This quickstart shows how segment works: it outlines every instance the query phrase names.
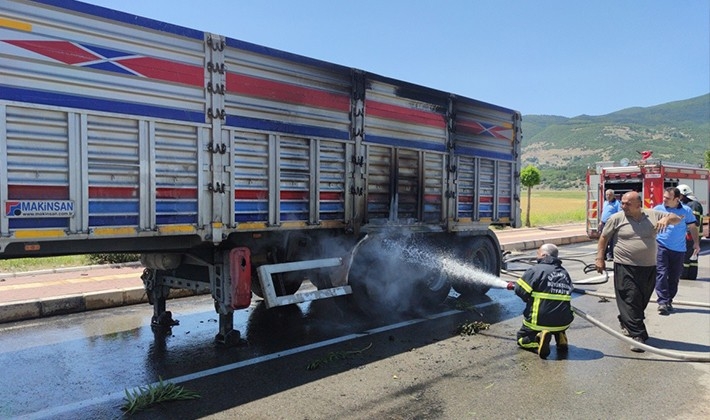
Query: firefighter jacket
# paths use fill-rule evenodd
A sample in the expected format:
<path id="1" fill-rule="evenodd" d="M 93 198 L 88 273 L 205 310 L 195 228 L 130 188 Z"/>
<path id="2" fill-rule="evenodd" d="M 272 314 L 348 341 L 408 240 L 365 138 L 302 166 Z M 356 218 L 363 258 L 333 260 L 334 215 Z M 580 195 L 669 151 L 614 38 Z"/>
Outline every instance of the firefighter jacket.
<path id="1" fill-rule="evenodd" d="M 699 231 L 699 238 L 702 238 L 703 232 L 703 208 L 701 204 L 697 201 L 690 201 L 684 205 L 686 205 L 689 207 L 695 216 Z M 692 241 L 692 238 L 688 232 L 686 236 L 686 241 Z"/>
<path id="2" fill-rule="evenodd" d="M 539 331 L 545 330 L 553 332 L 566 330 L 574 319 L 571 306 L 571 295 L 573 288 L 571 279 L 568 273 L 561 265 L 561 261 L 556 257 L 546 256 L 538 260 L 538 264 L 529 269 L 517 280 L 514 291 L 526 304 L 523 324 L 532 330 Z"/>

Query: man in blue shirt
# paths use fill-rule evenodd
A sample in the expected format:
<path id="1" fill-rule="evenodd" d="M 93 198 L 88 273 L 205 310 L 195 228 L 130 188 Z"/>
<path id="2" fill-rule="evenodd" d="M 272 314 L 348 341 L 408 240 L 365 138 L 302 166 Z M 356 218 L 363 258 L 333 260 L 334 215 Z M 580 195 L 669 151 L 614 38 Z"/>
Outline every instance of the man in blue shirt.
<path id="1" fill-rule="evenodd" d="M 598 230 L 600 232 L 602 232 L 604 226 L 608 220 L 611 215 L 620 211 L 621 209 L 619 200 L 616 199 L 615 195 L 615 191 L 612 189 L 606 189 L 605 194 L 606 200 L 603 205 L 601 219 L 601 223 Z M 615 243 L 614 238 L 610 238 L 607 246 L 606 253 L 606 261 L 613 261 L 613 251 Z"/>
<path id="2" fill-rule="evenodd" d="M 678 188 L 668 187 L 664 192 L 662 205 L 655 206 L 654 210 L 676 214 L 683 220 L 680 224 L 668 226 L 666 230 L 657 234 L 656 239 L 658 245 L 657 260 L 657 270 L 655 290 L 657 296 L 658 312 L 662 315 L 669 315 L 673 310 L 672 302 L 677 292 L 686 252 L 686 227 L 691 234 L 696 252 L 700 250 L 698 231 L 696 224 L 696 219 L 691 209 L 680 202 L 681 194 Z"/>

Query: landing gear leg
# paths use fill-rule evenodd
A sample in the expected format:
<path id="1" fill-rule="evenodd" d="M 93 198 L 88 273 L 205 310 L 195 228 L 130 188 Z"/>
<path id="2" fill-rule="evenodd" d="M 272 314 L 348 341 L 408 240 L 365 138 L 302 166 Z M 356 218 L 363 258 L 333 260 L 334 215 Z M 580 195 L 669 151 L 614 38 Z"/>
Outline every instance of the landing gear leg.
<path id="1" fill-rule="evenodd" d="M 215 337 L 215 341 L 219 344 L 229 347 L 235 346 L 240 344 L 240 331 L 233 329 L 233 313 L 231 312 L 227 314 L 219 314 L 219 333 Z"/>
<path id="2" fill-rule="evenodd" d="M 240 331 L 233 329 L 233 310 L 232 303 L 231 282 L 230 278 L 227 274 L 229 271 L 229 259 L 227 255 L 223 255 L 221 259 L 225 262 L 221 265 L 214 265 L 210 271 L 210 279 L 213 297 L 216 311 L 219 317 L 219 331 L 215 338 L 216 343 L 224 346 L 231 347 L 241 344 L 240 335 Z"/>
<path id="3" fill-rule="evenodd" d="M 153 316 L 151 322 L 152 329 L 168 329 L 175 325 L 179 325 L 179 321 L 173 319 L 171 312 L 166 310 L 166 301 L 170 291 L 170 287 L 164 286 L 160 284 L 160 276 L 157 270 L 153 269 L 145 269 L 142 278 L 149 302 L 153 307 Z"/>

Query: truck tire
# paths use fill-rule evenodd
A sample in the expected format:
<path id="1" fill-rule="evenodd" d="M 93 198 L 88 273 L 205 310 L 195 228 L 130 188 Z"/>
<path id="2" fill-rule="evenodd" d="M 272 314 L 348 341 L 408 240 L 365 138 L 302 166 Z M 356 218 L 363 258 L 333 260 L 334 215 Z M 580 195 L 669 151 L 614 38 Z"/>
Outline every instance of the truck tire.
<path id="1" fill-rule="evenodd" d="M 377 317 L 383 317 L 387 315 L 396 303 L 387 292 L 388 279 L 379 276 L 386 271 L 386 268 L 366 250 L 361 250 L 355 258 L 349 274 L 349 282 L 352 289 L 352 299 L 359 310 L 365 314 Z"/>
<path id="2" fill-rule="evenodd" d="M 303 321 L 304 313 L 299 305 L 289 305 L 267 308 L 263 301 L 255 305 L 248 318 L 244 332 L 246 340 L 252 345 L 265 346 L 268 348 L 280 340 L 289 341 L 295 341 L 300 339 L 306 334 L 305 325 Z M 274 331 L 278 331 L 279 340 L 274 340 Z M 274 349 L 271 351 L 278 351 Z"/>
<path id="3" fill-rule="evenodd" d="M 500 272 L 500 252 L 495 245 L 492 240 L 484 236 L 471 238 L 463 237 L 458 240 L 456 254 L 461 258 L 464 263 L 471 264 L 484 272 L 493 274 L 497 276 Z M 483 295 L 489 291 L 490 287 L 484 283 L 480 283 L 468 278 L 452 278 L 453 289 L 465 296 Z"/>
<path id="4" fill-rule="evenodd" d="M 415 279 L 415 290 L 413 296 L 413 307 L 416 311 L 420 310 L 427 312 L 441 305 L 447 298 L 451 290 L 452 285 L 448 275 L 440 271 L 422 271 L 423 276 L 419 279 Z"/>
<path id="5" fill-rule="evenodd" d="M 276 291 L 276 296 L 285 296 L 294 294 L 300 287 L 302 282 L 292 279 L 286 278 L 283 273 L 273 275 L 274 286 Z M 252 280 L 251 289 L 254 294 L 260 298 L 264 298 L 264 294 L 257 274 L 254 274 Z"/>
<path id="6" fill-rule="evenodd" d="M 329 250 L 323 241 L 316 235 L 309 235 L 297 233 L 289 237 L 287 255 L 287 262 L 311 260 L 326 258 L 330 257 Z M 333 279 L 338 273 L 338 268 L 328 268 L 298 271 L 298 272 L 284 273 L 286 281 L 290 284 L 298 283 L 300 287 L 303 281 L 309 281 L 319 290 L 331 288 L 335 285 Z"/>
<path id="7" fill-rule="evenodd" d="M 404 261 L 384 252 L 379 239 L 371 239 L 357 252 L 349 274 L 349 282 L 353 291 L 353 298 L 358 308 L 367 315 L 394 317 L 407 317 L 428 312 L 443 304 L 451 289 L 451 283 L 447 274 L 442 272 L 436 264 L 431 266 L 411 260 Z"/>
<path id="8" fill-rule="evenodd" d="M 278 296 L 285 296 L 294 294 L 300 287 L 304 278 L 302 272 L 292 272 L 288 273 L 279 273 L 272 276 L 277 297 Z M 286 250 L 281 247 L 273 247 L 267 254 L 267 260 L 271 263 L 278 263 L 292 261 L 289 257 L 293 258 L 297 252 L 298 248 L 298 241 L 290 241 Z M 252 292 L 259 297 L 263 298 L 264 294 L 258 276 L 256 267 L 252 268 L 252 282 L 251 286 Z"/>

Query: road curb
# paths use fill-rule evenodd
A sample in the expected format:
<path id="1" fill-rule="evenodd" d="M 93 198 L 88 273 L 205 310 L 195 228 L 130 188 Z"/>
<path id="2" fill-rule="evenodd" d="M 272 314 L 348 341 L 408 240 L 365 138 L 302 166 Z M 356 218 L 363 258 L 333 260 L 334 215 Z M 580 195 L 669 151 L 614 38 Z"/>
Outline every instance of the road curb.
<path id="1" fill-rule="evenodd" d="M 502 251 L 520 251 L 535 250 L 545 243 L 551 243 L 557 245 L 566 245 L 594 241 L 586 235 L 578 235 L 567 237 L 535 240 L 519 242 L 510 244 L 501 244 Z"/>
<path id="2" fill-rule="evenodd" d="M 144 303 L 149 303 L 145 290 L 141 287 L 137 287 L 79 294 L 11 302 L 0 304 L 0 323 L 20 321 L 81 312 Z M 182 289 L 171 289 L 167 299 L 181 298 L 205 294 L 209 292 L 198 292 Z"/>

